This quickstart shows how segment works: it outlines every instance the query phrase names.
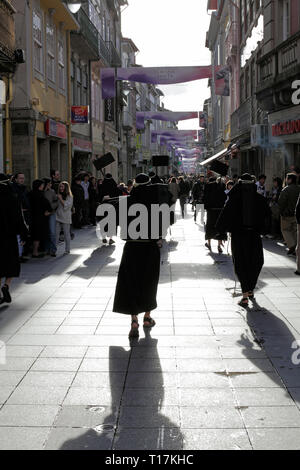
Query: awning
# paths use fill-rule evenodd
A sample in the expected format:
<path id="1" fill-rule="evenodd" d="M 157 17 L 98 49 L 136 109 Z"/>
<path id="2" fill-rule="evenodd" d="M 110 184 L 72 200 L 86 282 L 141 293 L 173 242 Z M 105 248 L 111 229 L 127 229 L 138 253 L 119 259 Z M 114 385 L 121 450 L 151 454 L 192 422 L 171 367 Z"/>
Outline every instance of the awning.
<path id="1" fill-rule="evenodd" d="M 216 159 L 220 158 L 224 156 L 228 153 L 228 149 L 227 148 L 225 149 L 211 157 L 204 161 L 199 164 L 203 166 L 204 166 L 209 164 L 216 160 Z"/>

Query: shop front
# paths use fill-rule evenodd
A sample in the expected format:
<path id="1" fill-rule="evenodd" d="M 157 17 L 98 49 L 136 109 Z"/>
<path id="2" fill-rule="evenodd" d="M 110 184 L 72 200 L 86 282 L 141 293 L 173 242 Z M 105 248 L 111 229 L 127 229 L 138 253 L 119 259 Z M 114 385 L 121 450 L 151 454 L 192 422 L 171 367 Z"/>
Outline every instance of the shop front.
<path id="1" fill-rule="evenodd" d="M 269 130 L 270 142 L 274 164 L 274 175 L 283 177 L 288 171 L 294 170 L 295 166 L 300 168 L 300 106 L 294 106 L 294 107 L 274 113 L 269 115 Z M 277 174 L 280 172 L 281 170 L 281 174 Z"/>
<path id="2" fill-rule="evenodd" d="M 84 171 L 93 173 L 94 170 L 92 162 L 93 145 L 91 141 L 87 140 L 81 138 L 73 137 L 72 142 L 72 173 L 73 177 L 80 172 Z"/>

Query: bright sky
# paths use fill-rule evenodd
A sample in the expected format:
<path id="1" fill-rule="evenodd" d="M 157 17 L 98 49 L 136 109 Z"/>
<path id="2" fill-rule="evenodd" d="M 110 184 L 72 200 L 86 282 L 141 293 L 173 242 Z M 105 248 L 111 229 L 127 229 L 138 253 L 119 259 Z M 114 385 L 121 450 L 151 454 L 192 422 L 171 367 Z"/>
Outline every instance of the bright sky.
<path id="1" fill-rule="evenodd" d="M 148 0 L 129 0 L 129 7 L 124 10 L 122 17 L 122 32 L 124 37 L 128 37 L 132 39 L 140 51 L 137 56 L 137 63 L 146 67 L 163 66 L 186 66 L 207 65 L 211 64 L 210 52 L 205 46 L 206 33 L 209 27 L 210 17 L 206 12 L 207 0 Z M 160 86 L 165 94 L 164 102 L 165 107 L 173 111 L 199 111 L 203 109 L 204 100 L 210 96 L 207 80 L 201 80 L 184 84 Z M 194 129 L 199 127 L 197 119 L 179 122 L 179 129 Z"/>

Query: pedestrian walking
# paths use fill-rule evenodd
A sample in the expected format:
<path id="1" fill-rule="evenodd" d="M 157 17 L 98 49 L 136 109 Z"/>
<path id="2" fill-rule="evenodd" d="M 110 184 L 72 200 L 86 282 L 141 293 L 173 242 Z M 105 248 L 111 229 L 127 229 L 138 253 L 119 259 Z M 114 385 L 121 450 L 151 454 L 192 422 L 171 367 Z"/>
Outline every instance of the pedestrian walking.
<path id="1" fill-rule="evenodd" d="M 300 275 L 300 194 L 298 200 L 296 207 L 296 212 L 297 230 L 297 247 L 296 251 L 297 261 L 297 268 L 295 272 L 296 275 Z"/>
<path id="2" fill-rule="evenodd" d="M 71 236 L 70 231 L 72 220 L 73 196 L 68 182 L 64 181 L 60 183 L 58 193 L 58 207 L 56 213 L 56 236 L 57 244 L 59 239 L 60 232 L 62 229 L 64 234 L 65 248 L 65 254 L 70 254 L 70 246 Z"/>
<path id="3" fill-rule="evenodd" d="M 89 207 L 90 221 L 93 226 L 96 226 L 96 214 L 98 197 L 97 188 L 97 183 L 96 178 L 92 176 L 89 181 L 90 182 L 89 189 Z"/>
<path id="4" fill-rule="evenodd" d="M 45 184 L 45 189 L 44 193 L 45 197 L 49 202 L 52 208 L 52 212 L 48 218 L 48 235 L 45 242 L 46 253 L 55 258 L 57 249 L 56 246 L 56 211 L 58 207 L 58 196 L 56 192 L 52 188 L 52 182 L 50 178 L 44 178 L 43 180 Z"/>
<path id="5" fill-rule="evenodd" d="M 12 181 L 12 185 L 11 186 L 13 190 L 17 197 L 19 204 L 21 208 L 25 224 L 29 229 L 31 226 L 31 213 L 29 199 L 28 195 L 28 191 L 25 185 L 25 177 L 24 173 L 19 172 L 15 174 L 15 175 Z M 27 257 L 29 253 L 30 249 L 30 244 L 29 235 L 24 243 L 21 239 L 20 235 L 18 235 L 19 253 L 20 258 L 20 262 L 25 262 L 29 259 Z"/>
<path id="6" fill-rule="evenodd" d="M 101 185 L 98 186 L 98 194 L 99 202 L 100 204 L 106 200 L 106 199 L 110 199 L 122 196 L 122 192 L 115 181 L 110 173 L 109 173 L 107 174 L 106 174 L 104 179 Z M 115 242 L 111 236 L 109 240 L 109 245 L 111 245 L 115 243 Z M 107 238 L 103 236 L 102 242 L 107 245 Z"/>
<path id="7" fill-rule="evenodd" d="M 266 175 L 262 174 L 263 175 L 260 175 L 257 182 L 256 181 L 257 191 L 258 193 L 265 197 L 267 196 L 266 185 L 265 187 L 266 179 L 267 179 Z"/>
<path id="8" fill-rule="evenodd" d="M 84 198 L 82 210 L 82 225 L 87 227 L 90 223 L 90 196 L 89 189 L 90 185 L 89 178 L 89 174 L 85 172 L 82 176 L 82 178 L 81 185 L 84 191 Z"/>
<path id="9" fill-rule="evenodd" d="M 22 243 L 26 242 L 27 234 L 27 228 L 24 222 L 21 207 L 7 176 L 3 174 L 0 174 L 0 220 L 1 224 L 0 237 L 0 285 L 2 295 L 0 299 L 0 304 L 7 303 L 11 303 L 10 287 L 12 280 L 20 275 L 20 266 L 18 242 L 17 236 L 19 235 Z M 1 283 L 4 278 L 4 284 Z"/>
<path id="10" fill-rule="evenodd" d="M 221 213 L 217 223 L 217 229 L 221 232 L 231 232 L 231 238 L 232 254 L 235 272 L 240 282 L 243 296 L 240 305 L 244 307 L 248 307 L 249 299 L 254 301 L 254 292 L 264 261 L 263 248 L 261 234 L 264 234 L 266 229 L 265 223 L 270 212 L 270 209 L 265 198 L 257 192 L 257 188 L 250 174 L 243 174 L 238 184 L 234 186 L 228 195 L 229 199 Z"/>
<path id="11" fill-rule="evenodd" d="M 171 195 L 171 205 L 175 207 L 177 201 L 179 197 L 179 194 L 180 190 L 179 186 L 175 177 L 172 177 L 168 185 L 168 189 Z M 175 211 L 173 210 L 172 209 L 170 213 L 171 220 L 171 224 L 172 226 L 175 222 Z"/>
<path id="12" fill-rule="evenodd" d="M 188 182 L 181 176 L 179 178 L 179 197 L 181 210 L 182 218 L 184 218 L 185 214 L 185 205 L 189 196 L 190 190 L 190 186 Z"/>
<path id="13" fill-rule="evenodd" d="M 73 227 L 79 229 L 83 228 L 82 227 L 83 221 L 83 216 L 84 194 L 84 190 L 81 184 L 81 177 L 79 174 L 75 176 L 74 181 L 72 185 L 72 190 L 74 207 L 73 216 L 72 215 L 73 221 Z"/>
<path id="14" fill-rule="evenodd" d="M 48 236 L 49 217 L 52 213 L 52 208 L 48 200 L 46 199 L 44 191 L 45 187 L 45 184 L 43 180 L 38 179 L 33 181 L 32 186 L 32 190 L 29 194 L 30 203 L 32 215 L 31 236 L 33 243 L 33 251 L 32 258 L 40 258 L 44 256 L 44 253 L 40 252 L 39 254 L 39 250 L 44 249 L 44 245 L 46 240 Z"/>
<path id="15" fill-rule="evenodd" d="M 198 180 L 194 183 L 192 190 L 192 194 L 194 210 L 194 219 L 195 223 L 197 221 L 197 217 L 199 212 L 201 213 L 201 224 L 204 225 L 205 210 L 204 205 L 204 199 L 205 183 L 205 179 L 204 175 L 200 175 Z"/>
<path id="16" fill-rule="evenodd" d="M 221 179 L 217 179 L 214 177 L 210 177 L 209 182 L 205 185 L 204 196 L 204 206 L 207 213 L 207 219 L 205 227 L 205 238 L 206 242 L 205 246 L 211 251 L 211 243 L 212 239 L 217 240 L 218 242 L 218 251 L 220 254 L 223 253 L 222 242 L 227 240 L 227 236 L 226 232 L 217 230 L 216 225 L 218 219 L 226 201 L 225 186 Z"/>
<path id="17" fill-rule="evenodd" d="M 139 337 L 139 330 L 138 315 L 144 312 L 143 327 L 150 328 L 155 325 L 155 321 L 151 316 L 151 311 L 157 308 L 157 302 L 156 298 L 160 272 L 160 241 L 150 237 L 146 240 L 127 240 L 124 247 L 118 277 L 114 300 L 113 311 L 122 314 L 131 315 L 131 329 L 129 333 L 130 338 Z M 134 187 L 131 192 L 130 199 L 132 204 L 146 204 L 148 209 L 151 210 L 151 201 L 148 200 L 149 194 L 146 187 L 152 184 L 148 175 L 144 174 L 139 174 L 136 178 Z"/>
<path id="18" fill-rule="evenodd" d="M 61 181 L 61 178 L 59 170 L 52 169 L 50 172 L 50 176 L 52 184 L 52 188 L 57 194 L 58 192 L 58 188 Z"/>
<path id="19" fill-rule="evenodd" d="M 282 237 L 280 223 L 280 214 L 279 199 L 283 186 L 283 182 L 281 178 L 277 177 L 273 179 L 273 186 L 271 191 L 269 204 L 271 211 L 271 234 L 270 238 L 276 239 L 281 239 Z"/>
<path id="20" fill-rule="evenodd" d="M 292 173 L 288 173 L 286 180 L 287 185 L 281 192 L 278 202 L 280 210 L 281 220 L 281 228 L 284 239 L 288 248 L 287 255 L 295 255 L 295 252 L 297 244 L 297 223 L 295 214 L 296 210 L 296 207 L 300 192 L 300 187 L 297 183 L 297 176 Z"/>

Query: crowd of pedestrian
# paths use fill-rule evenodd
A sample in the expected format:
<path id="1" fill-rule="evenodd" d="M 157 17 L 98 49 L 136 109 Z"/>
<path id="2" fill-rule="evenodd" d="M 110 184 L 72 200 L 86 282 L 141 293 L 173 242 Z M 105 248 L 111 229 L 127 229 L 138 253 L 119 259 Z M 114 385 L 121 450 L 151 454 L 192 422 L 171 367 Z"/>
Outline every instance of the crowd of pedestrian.
<path id="1" fill-rule="evenodd" d="M 61 181 L 59 170 L 52 170 L 49 177 L 34 180 L 30 191 L 27 188 L 24 174 L 19 172 L 12 177 L 1 175 L 0 181 L 1 213 L 0 217 L 4 222 L 1 231 L 1 262 L 0 279 L 4 279 L 1 302 L 11 302 L 9 288 L 12 278 L 19 276 L 21 262 L 25 262 L 30 258 L 56 257 L 59 242 L 64 242 L 65 246 L 64 255 L 71 253 L 71 241 L 75 235 L 73 229 L 83 229 L 96 225 L 96 213 L 98 205 L 108 200 L 125 196 L 142 194 L 141 189 L 138 193 L 136 188 L 161 183 L 168 186 L 170 205 L 179 201 L 182 219 L 187 215 L 186 206 L 189 202 L 193 207 L 195 224 L 200 212 L 200 221 L 205 231 L 206 248 L 212 252 L 212 241 L 217 240 L 219 254 L 223 252 L 225 242 L 230 235 L 235 270 L 243 291 L 242 305 L 247 305 L 249 300 L 254 297 L 254 291 L 260 271 L 263 265 L 263 253 L 262 236 L 279 240 L 285 243 L 288 256 L 297 256 L 297 267 L 295 274 L 300 275 L 300 196 L 299 175 L 293 172 L 287 174 L 285 181 L 278 177 L 273 178 L 271 191 L 267 191 L 266 176 L 262 174 L 256 177 L 247 173 L 241 176 L 235 175 L 232 178 L 200 175 L 186 176 L 168 176 L 160 177 L 153 173 L 138 177 L 147 181 L 140 183 L 130 180 L 126 184 L 122 182 L 118 184 L 108 172 L 98 180 L 89 172 L 81 171 L 73 179 L 72 183 Z M 139 251 L 141 246 L 128 244 L 125 259 L 128 264 L 128 249 Z M 115 243 L 112 235 L 108 239 L 103 235 L 102 243 L 111 245 Z M 175 221 L 175 214 L 171 211 L 171 226 Z M 152 306 L 145 310 L 149 317 Z M 138 320 L 133 317 L 133 329 Z M 155 304 L 153 296 L 149 305 Z M 150 252 L 154 244 L 148 246 Z"/>

